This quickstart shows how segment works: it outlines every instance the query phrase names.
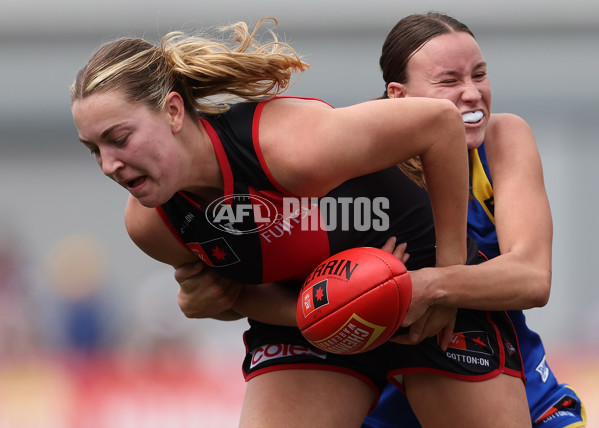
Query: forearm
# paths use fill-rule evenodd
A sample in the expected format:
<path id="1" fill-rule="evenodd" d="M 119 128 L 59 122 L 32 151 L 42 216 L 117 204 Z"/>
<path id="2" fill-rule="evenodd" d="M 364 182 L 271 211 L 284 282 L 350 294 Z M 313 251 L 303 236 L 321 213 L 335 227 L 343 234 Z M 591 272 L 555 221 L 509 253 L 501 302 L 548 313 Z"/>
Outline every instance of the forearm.
<path id="1" fill-rule="evenodd" d="M 420 156 L 431 202 L 435 224 L 437 251 L 437 266 L 445 266 L 464 263 L 466 258 L 466 234 L 468 191 L 468 160 L 462 121 L 449 120 L 450 115 L 444 124 L 443 137 Z"/>
<path id="2" fill-rule="evenodd" d="M 550 265 L 546 263 L 533 263 L 529 260 L 524 260 L 513 254 L 505 254 L 478 265 L 462 265 L 416 271 L 413 275 L 420 275 L 426 285 L 426 294 L 432 303 L 456 307 L 483 310 L 520 310 L 543 306 L 547 303 L 551 280 L 551 274 Z"/>
<path id="3" fill-rule="evenodd" d="M 269 283 L 257 285 L 248 285 L 244 286 L 233 308 L 235 312 L 245 317 L 269 324 L 288 326 L 297 326 L 295 314 L 297 298 L 297 292 L 293 290 L 276 283 Z"/>

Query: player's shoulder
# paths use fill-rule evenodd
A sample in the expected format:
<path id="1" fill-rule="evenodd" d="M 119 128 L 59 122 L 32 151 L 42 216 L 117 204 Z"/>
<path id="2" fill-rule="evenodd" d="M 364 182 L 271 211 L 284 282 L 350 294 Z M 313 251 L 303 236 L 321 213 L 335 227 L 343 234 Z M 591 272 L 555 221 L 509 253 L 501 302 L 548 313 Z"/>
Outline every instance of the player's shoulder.
<path id="1" fill-rule="evenodd" d="M 283 96 L 267 100 L 264 104 L 263 114 L 275 115 L 280 114 L 285 118 L 290 119 L 306 114 L 322 114 L 322 110 L 334 110 L 331 105 L 320 99 L 307 97 Z"/>
<path id="2" fill-rule="evenodd" d="M 155 209 L 144 207 L 138 200 L 131 196 L 129 196 L 125 209 L 125 225 L 129 234 L 133 236 L 139 236 L 145 233 L 151 233 L 153 228 L 154 228 L 160 223 L 160 219 L 158 213 Z"/>
<path id="3" fill-rule="evenodd" d="M 516 161 L 523 162 L 530 166 L 534 159 L 538 158 L 538 150 L 535 137 L 531 128 L 525 120 L 517 115 L 506 113 L 492 115 L 485 134 L 485 145 L 487 149 L 487 157 L 490 163 L 497 165 L 504 162 L 512 167 Z"/>
<path id="4" fill-rule="evenodd" d="M 513 126 L 529 127 L 529 126 L 525 119 L 515 114 L 511 113 L 493 113 L 490 117 L 488 127 L 488 131 L 497 131 L 506 128 L 515 127 Z"/>
<path id="5" fill-rule="evenodd" d="M 526 120 L 516 114 L 508 113 L 493 113 L 490 118 L 485 135 L 485 140 L 487 145 L 497 143 L 504 141 L 511 141 L 524 138 L 533 140 L 532 131 Z"/>
<path id="6" fill-rule="evenodd" d="M 178 266 L 187 262 L 197 260 L 193 256 L 171 232 L 164 222 L 156 209 L 145 207 L 131 195 L 129 197 L 125 211 L 125 224 L 127 232 L 134 243 L 144 252 L 151 257 L 157 260 L 174 266 Z"/>

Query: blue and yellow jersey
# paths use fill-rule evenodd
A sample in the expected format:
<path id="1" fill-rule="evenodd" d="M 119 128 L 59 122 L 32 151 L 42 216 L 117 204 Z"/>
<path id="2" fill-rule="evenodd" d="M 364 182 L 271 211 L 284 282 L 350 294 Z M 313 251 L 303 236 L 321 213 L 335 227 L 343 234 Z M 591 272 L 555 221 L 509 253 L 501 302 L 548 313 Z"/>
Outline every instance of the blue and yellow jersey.
<path id="1" fill-rule="evenodd" d="M 586 413 L 580 398 L 569 385 L 559 383 L 546 360 L 544 347 L 539 335 L 528 328 L 523 311 L 508 311 L 517 335 L 527 381 L 526 392 L 534 428 L 578 428 L 586 425 Z M 469 151 L 471 195 L 468 210 L 468 233 L 477 243 L 480 250 L 490 259 L 496 257 L 500 254 L 495 224 L 494 196 L 492 180 L 484 143 L 478 148 Z M 365 420 L 361 428 L 422 428 L 411 409 L 405 395 L 392 385 L 388 384 L 382 394 L 378 406 Z"/>
<path id="2" fill-rule="evenodd" d="M 470 182 L 471 196 L 469 201 L 468 214 L 468 230 L 469 234 L 477 243 L 479 248 L 489 259 L 499 255 L 499 248 L 495 226 L 493 189 L 491 176 L 488 165 L 484 143 L 477 149 L 470 150 L 469 156 L 470 164 Z"/>
<path id="3" fill-rule="evenodd" d="M 526 390 L 534 426 L 553 427 L 574 427 L 583 426 L 586 421 L 585 412 L 579 397 L 568 385 L 558 383 L 551 369 L 546 361 L 544 346 L 538 334 L 528 328 L 523 311 L 508 311 L 517 333 L 527 380 Z M 469 151 L 470 171 L 471 198 L 469 202 L 468 221 L 469 234 L 476 240 L 480 250 L 489 258 L 497 257 L 500 253 L 495 224 L 494 197 L 492 180 L 488 164 L 484 141 L 479 148 Z"/>

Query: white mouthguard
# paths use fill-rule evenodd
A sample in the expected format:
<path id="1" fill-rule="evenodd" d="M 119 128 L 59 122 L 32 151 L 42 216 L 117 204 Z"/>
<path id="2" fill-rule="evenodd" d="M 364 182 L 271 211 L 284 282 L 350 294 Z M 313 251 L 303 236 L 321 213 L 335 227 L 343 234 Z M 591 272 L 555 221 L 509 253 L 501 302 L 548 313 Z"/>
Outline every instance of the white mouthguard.
<path id="1" fill-rule="evenodd" d="M 462 114 L 463 122 L 468 123 L 474 123 L 480 121 L 483 117 L 484 116 L 483 112 L 479 110 L 479 111 L 464 113 Z"/>

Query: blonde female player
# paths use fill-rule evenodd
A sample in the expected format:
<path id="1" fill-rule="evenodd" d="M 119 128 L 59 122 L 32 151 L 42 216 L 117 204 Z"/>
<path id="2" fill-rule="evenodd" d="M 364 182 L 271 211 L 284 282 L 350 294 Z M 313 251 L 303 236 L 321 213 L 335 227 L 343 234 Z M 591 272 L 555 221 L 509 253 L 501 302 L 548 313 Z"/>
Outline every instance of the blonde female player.
<path id="1" fill-rule="evenodd" d="M 390 235 L 415 246 L 410 258 L 412 267 L 460 265 L 470 256 L 466 243 L 467 163 L 464 129 L 457 109 L 449 101 L 428 99 L 380 100 L 335 110 L 319 100 L 277 97 L 288 85 L 292 73 L 307 67 L 286 45 L 276 41 L 260 45 L 242 22 L 232 27 L 237 42 L 230 48 L 218 42 L 170 33 L 158 48 L 142 39 L 121 39 L 103 45 L 78 74 L 72 88 L 72 111 L 81 141 L 91 151 L 104 173 L 131 193 L 125 215 L 126 228 L 137 245 L 150 256 L 177 267 L 201 257 L 212 270 L 231 280 L 260 284 L 242 287 L 232 310 L 251 319 L 245 338 L 248 351 L 243 367 L 248 382 L 240 426 L 358 427 L 373 404 L 389 373 L 399 370 L 405 373 L 405 390 L 414 402 L 436 399 L 437 409 L 422 415 L 428 426 L 528 426 L 520 361 L 509 320 L 503 312 L 458 311 L 452 306 L 426 306 L 416 292 L 410 317 L 424 320 L 422 327 L 433 332 L 467 326 L 477 329 L 486 337 L 484 364 L 464 365 L 461 360 L 444 360 L 442 346 L 432 339 L 410 346 L 388 343 L 370 353 L 346 356 L 323 353 L 309 346 L 296 327 L 277 326 L 289 321 L 272 302 L 281 294 L 296 295 L 302 278 L 326 257 L 340 250 L 361 245 L 381 246 Z M 333 230 L 290 228 L 276 238 L 257 228 L 259 205 L 263 200 L 281 209 L 282 198 L 325 197 L 335 200 L 342 197 L 385 198 L 389 201 L 388 229 L 363 231 L 353 225 Z M 408 179 L 395 165 L 417 155 L 422 159 L 429 195 Z M 215 204 L 240 215 L 223 224 L 206 215 Z M 224 104 L 214 96 L 240 96 L 248 101 Z M 445 395 L 449 387 L 460 394 Z"/>

